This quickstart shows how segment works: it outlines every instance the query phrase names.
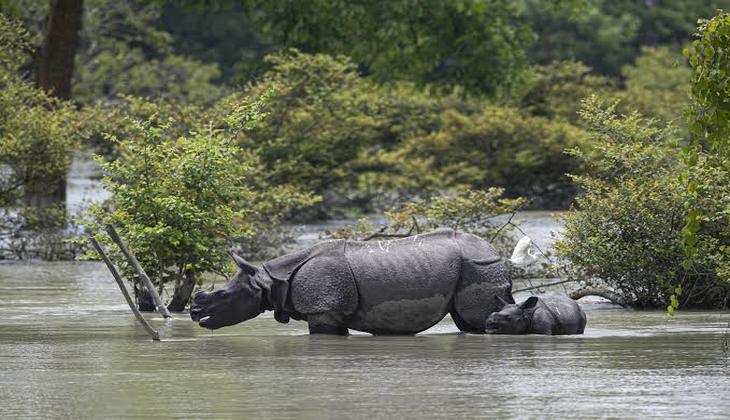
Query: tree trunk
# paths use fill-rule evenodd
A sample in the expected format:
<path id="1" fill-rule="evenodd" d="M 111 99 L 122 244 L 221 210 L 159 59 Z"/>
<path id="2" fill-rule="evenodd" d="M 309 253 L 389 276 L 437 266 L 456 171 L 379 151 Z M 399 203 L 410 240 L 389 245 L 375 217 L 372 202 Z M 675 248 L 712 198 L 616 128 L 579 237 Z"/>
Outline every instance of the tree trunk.
<path id="1" fill-rule="evenodd" d="M 629 306 L 625 300 L 621 296 L 614 292 L 608 289 L 599 287 L 595 287 L 589 286 L 578 290 L 571 293 L 570 296 L 572 299 L 577 300 L 583 297 L 588 296 L 595 296 L 602 297 L 610 301 L 615 304 L 619 305 L 625 308 Z"/>
<path id="2" fill-rule="evenodd" d="M 191 273 L 185 273 L 181 281 L 175 286 L 172 299 L 168 305 L 168 310 L 175 312 L 179 312 L 183 311 L 189 302 L 196 283 L 194 275 Z"/>
<path id="3" fill-rule="evenodd" d="M 69 99 L 71 92 L 71 84 L 74 68 L 74 60 L 79 38 L 79 34 L 82 23 L 83 0 L 50 0 L 50 4 L 45 37 L 37 58 L 37 66 L 36 77 L 38 86 L 50 94 L 62 99 Z"/>
<path id="4" fill-rule="evenodd" d="M 82 24 L 83 0 L 50 0 L 50 4 L 45 36 L 41 47 L 36 57 L 36 82 L 38 86 L 51 95 L 63 99 L 69 99 L 71 95 L 71 86 L 74 69 L 74 61 L 79 39 L 79 34 Z M 66 196 L 66 182 L 65 177 L 60 179 L 48 180 L 40 185 L 27 185 L 25 192 L 25 203 L 36 208 L 46 208 L 52 205 L 59 205 L 65 208 Z"/>

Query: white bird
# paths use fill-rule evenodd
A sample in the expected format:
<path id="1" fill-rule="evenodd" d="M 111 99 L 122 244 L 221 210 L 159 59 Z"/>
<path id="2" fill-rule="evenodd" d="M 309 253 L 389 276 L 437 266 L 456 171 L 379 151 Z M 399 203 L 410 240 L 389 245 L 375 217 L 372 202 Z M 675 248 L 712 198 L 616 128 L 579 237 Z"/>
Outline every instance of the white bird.
<path id="1" fill-rule="evenodd" d="M 516 266 L 523 267 L 527 266 L 535 262 L 538 258 L 537 254 L 533 253 L 532 247 L 533 243 L 531 239 L 527 236 L 523 236 L 518 242 L 515 247 L 513 251 L 512 255 L 510 259 L 511 263 Z"/>

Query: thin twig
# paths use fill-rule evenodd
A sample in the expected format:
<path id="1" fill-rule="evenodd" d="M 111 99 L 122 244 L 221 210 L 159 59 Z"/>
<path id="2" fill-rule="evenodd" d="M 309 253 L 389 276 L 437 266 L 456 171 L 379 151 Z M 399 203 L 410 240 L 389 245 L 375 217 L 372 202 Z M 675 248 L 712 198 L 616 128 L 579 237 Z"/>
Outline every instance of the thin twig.
<path id="1" fill-rule="evenodd" d="M 415 215 L 411 215 L 411 216 L 413 223 L 414 228 L 415 227 L 417 235 L 421 233 L 421 230 L 416 218 Z"/>
<path id="2" fill-rule="evenodd" d="M 520 207 L 514 210 L 510 215 L 508 219 L 503 225 L 498 228 L 490 239 L 490 242 L 494 241 L 503 229 L 507 226 L 511 224 L 513 219 L 517 213 L 522 207 L 521 205 Z"/>
<path id="3" fill-rule="evenodd" d="M 514 293 L 520 292 L 537 289 L 541 288 L 546 287 L 563 284 L 566 283 L 575 282 L 578 280 L 570 279 L 568 280 L 562 280 L 554 282 L 542 284 L 537 285 L 511 291 Z"/>
<path id="4" fill-rule="evenodd" d="M 363 239 L 363 241 L 368 241 L 377 238 L 403 238 L 411 236 L 413 236 L 409 233 L 402 233 L 400 234 L 396 233 L 392 234 L 380 233 L 374 233 Z"/>
<path id="5" fill-rule="evenodd" d="M 376 237 L 377 237 L 377 235 L 381 234 L 389 227 L 386 225 L 384 225 L 377 231 L 361 239 L 363 241 L 368 241 Z"/>

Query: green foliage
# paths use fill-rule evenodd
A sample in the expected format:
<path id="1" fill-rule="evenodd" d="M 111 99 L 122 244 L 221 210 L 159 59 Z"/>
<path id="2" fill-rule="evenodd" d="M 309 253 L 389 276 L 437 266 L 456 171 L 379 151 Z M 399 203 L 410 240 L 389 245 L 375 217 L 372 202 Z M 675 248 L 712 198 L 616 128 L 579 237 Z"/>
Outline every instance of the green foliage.
<path id="1" fill-rule="evenodd" d="M 719 8 L 730 8 L 730 0 L 678 0 L 656 1 L 614 0 L 600 0 L 568 2 L 567 7 L 559 2 L 540 0 L 525 0 L 525 19 L 538 35 L 528 52 L 533 61 L 544 64 L 565 60 L 577 60 L 585 63 L 603 75 L 619 75 L 624 65 L 631 63 L 641 52 L 642 47 L 663 45 L 680 46 L 690 38 L 698 17 L 709 18 Z"/>
<path id="2" fill-rule="evenodd" d="M 591 73 L 591 69 L 582 63 L 571 61 L 563 61 L 541 66 L 534 66 L 524 85 L 520 86 L 520 91 L 517 96 L 519 100 L 517 106 L 533 115 L 554 119 L 558 118 L 573 123 L 578 119 L 577 111 L 582 100 L 592 94 L 598 94 L 602 92 L 611 92 L 614 88 L 610 80 L 605 77 Z"/>
<path id="3" fill-rule="evenodd" d="M 320 54 L 310 55 L 292 50 L 267 57 L 272 67 L 261 80 L 242 93 L 233 95 L 219 102 L 213 111 L 213 117 L 227 114 L 243 100 L 270 92 L 269 99 L 262 111 L 269 116 L 254 129 L 243 132 L 238 136 L 240 146 L 256 152 L 265 168 L 261 175 L 265 181 L 275 185 L 289 183 L 299 186 L 302 190 L 322 194 L 343 182 L 343 174 L 339 171 L 342 165 L 356 157 L 360 149 L 374 138 L 374 122 L 363 94 L 367 89 L 363 81 L 359 78 L 351 61 L 343 57 L 332 57 Z"/>
<path id="4" fill-rule="evenodd" d="M 171 35 L 173 48 L 176 54 L 191 57 L 203 63 L 217 64 L 221 72 L 220 80 L 229 85 L 245 84 L 264 73 L 267 66 L 262 57 L 271 52 L 273 47 L 241 5 L 242 1 L 230 1 L 228 5 L 220 4 L 207 4 L 190 7 L 185 5 L 180 1 L 163 1 L 161 14 L 155 23 L 157 27 Z"/>
<path id="5" fill-rule="evenodd" d="M 276 2 L 252 0 L 246 2 L 254 19 L 262 25 L 263 32 L 284 47 L 295 47 L 307 52 L 349 56 L 378 81 L 407 80 L 421 84 L 453 86 L 462 86 L 469 92 L 492 94 L 509 89 L 518 82 L 521 70 L 525 62 L 524 47 L 533 37 L 529 28 L 521 24 L 518 5 L 514 1 L 500 0 L 417 1 L 413 0 L 370 2 L 337 0 L 311 1 L 285 0 Z"/>
<path id="6" fill-rule="evenodd" d="M 119 140 L 120 158 L 110 162 L 98 159 L 107 174 L 103 182 L 113 195 L 107 205 L 110 211 L 98 206 L 94 209 L 96 223 L 111 223 L 117 226 L 149 275 L 160 286 L 171 281 L 179 282 L 182 277 L 197 277 L 204 272 L 225 273 L 228 262 L 226 251 L 233 241 L 254 236 L 276 226 L 288 210 L 298 206 L 311 204 L 312 198 L 283 185 L 263 188 L 258 179 L 261 169 L 256 155 L 237 146 L 228 133 L 214 129 L 194 131 L 179 137 L 174 135 L 176 120 L 161 121 L 154 119 L 141 122 L 129 119 L 131 135 Z M 253 124 L 262 118 L 255 105 L 247 117 Z M 131 279 L 134 275 L 122 259 L 115 255 L 115 260 Z"/>
<path id="7" fill-rule="evenodd" d="M 155 27 L 155 22 L 159 19 L 160 7 L 140 5 L 136 2 L 100 0 L 93 0 L 85 3 L 85 18 L 81 36 L 81 46 L 78 52 L 73 96 L 82 102 L 90 103 L 101 98 L 114 98 L 125 95 L 202 103 L 209 103 L 223 95 L 224 89 L 213 82 L 221 75 L 218 66 L 213 63 L 205 63 L 175 53 L 172 47 L 173 40 L 169 34 Z"/>
<path id="8" fill-rule="evenodd" d="M 385 212 L 386 222 L 378 228 L 367 219 L 360 219 L 356 225 L 343 228 L 331 233 L 329 237 L 367 240 L 403 237 L 439 228 L 449 228 L 475 234 L 491 241 L 506 252 L 511 244 L 507 235 L 507 230 L 495 218 L 496 216 L 514 212 L 527 202 L 523 199 L 509 199 L 503 197 L 504 190 L 500 188 L 491 188 L 484 190 L 474 190 L 462 188 L 434 195 L 426 199 L 418 199 L 402 203 L 393 210 Z"/>
<path id="9" fill-rule="evenodd" d="M 401 169 L 404 175 L 420 179 L 437 178 L 437 187 L 464 185 L 479 189 L 495 186 L 505 188 L 509 196 L 524 196 L 544 199 L 553 205 L 570 196 L 570 191 L 564 190 L 568 183 L 565 173 L 577 170 L 576 161 L 563 153 L 566 148 L 581 147 L 585 140 L 585 135 L 581 129 L 567 123 L 552 121 L 541 117 L 527 116 L 512 108 L 484 104 L 483 112 L 467 115 L 454 110 L 447 110 L 441 114 L 441 125 L 437 131 L 405 139 L 402 148 L 390 154 L 396 156 L 391 160 L 399 170 L 403 165 L 420 171 L 414 173 Z"/>
<path id="10" fill-rule="evenodd" d="M 680 54 L 667 47 L 650 48 L 646 46 L 633 64 L 622 67 L 622 75 L 625 80 L 625 88 L 615 93 L 615 97 L 621 100 L 621 110 L 626 113 L 636 111 L 646 116 L 658 119 L 665 122 L 678 122 L 681 127 L 685 126 L 681 120 L 688 105 L 689 99 L 689 89 L 690 69 Z"/>
<path id="11" fill-rule="evenodd" d="M 442 124 L 442 115 L 447 109 L 470 115 L 481 108 L 483 101 L 475 99 L 464 99 L 459 91 L 438 94 L 421 89 L 410 83 L 403 82 L 379 87 L 366 92 L 363 99 L 368 105 L 375 124 L 375 129 L 370 131 L 373 136 L 360 150 L 357 157 L 343 166 L 339 171 L 344 177 L 344 184 L 335 192 L 361 207 L 367 209 L 376 209 L 387 208 L 408 198 L 431 191 L 442 186 L 439 173 L 429 171 L 429 159 L 419 159 L 408 155 L 410 149 L 403 146 L 412 138 L 423 136 L 439 129 Z"/>
<path id="12" fill-rule="evenodd" d="M 39 191 L 58 179 L 64 177 L 70 165 L 72 151 L 83 135 L 79 118 L 72 106 L 49 96 L 22 78 L 19 72 L 29 50 L 28 35 L 19 24 L 0 14 L 0 39 L 4 46 L 0 55 L 0 167 L 6 168 L 0 178 L 0 207 L 8 208 L 13 207 L 23 213 L 21 199 L 28 191 Z M 39 216 L 36 220 L 40 222 L 44 219 Z"/>
<path id="13" fill-rule="evenodd" d="M 575 210 L 566 216 L 565 238 L 556 245 L 558 253 L 591 277 L 598 277 L 636 307 L 665 308 L 675 297 L 679 307 L 721 307 L 726 304 L 730 286 L 726 274 L 729 261 L 726 245 L 730 239 L 730 173 L 714 165 L 715 156 L 701 153 L 689 172 L 683 159 L 679 159 L 680 139 L 671 126 L 659 125 L 636 114 L 618 116 L 614 106 L 608 106 L 593 98 L 586 101 L 581 112 L 595 146 L 590 153 L 573 150 L 572 154 L 586 162 L 586 174 L 572 177 L 584 192 L 575 202 Z M 701 213 L 696 239 L 697 253 L 685 255 L 682 231 L 687 213 L 684 203 L 691 198 Z M 700 190 L 698 195 L 692 195 L 677 174 L 686 171 Z M 683 291 L 681 296 L 676 294 L 678 286 Z"/>
<path id="14" fill-rule="evenodd" d="M 698 141 L 707 142 L 709 146 L 722 153 L 727 157 L 730 153 L 730 48 L 730 13 L 722 12 L 710 20 L 702 21 L 695 40 L 685 51 L 692 67 L 692 95 L 694 111 L 694 116 L 691 121 L 692 132 Z"/>
<path id="15" fill-rule="evenodd" d="M 680 173 L 679 180 L 684 183 L 688 198 L 682 203 L 686 212 L 684 225 L 681 231 L 685 256 L 684 266 L 688 269 L 694 268 L 694 261 L 701 250 L 701 238 L 703 223 L 711 214 L 697 204 L 705 192 L 705 185 L 693 175 L 703 162 L 703 152 L 715 153 L 712 163 L 719 171 L 730 172 L 730 100 L 727 96 L 730 92 L 730 55 L 727 50 L 730 40 L 730 15 L 721 11 L 710 21 L 700 21 L 700 26 L 695 41 L 684 51 L 692 67 L 692 106 L 689 123 L 692 142 L 684 149 L 684 162 L 687 168 Z M 720 258 L 718 273 L 722 278 L 730 279 L 730 247 L 727 240 L 720 243 L 719 249 L 724 258 Z M 724 212 L 727 216 L 730 206 L 726 205 Z M 668 311 L 674 310 L 674 305 L 670 304 Z"/>

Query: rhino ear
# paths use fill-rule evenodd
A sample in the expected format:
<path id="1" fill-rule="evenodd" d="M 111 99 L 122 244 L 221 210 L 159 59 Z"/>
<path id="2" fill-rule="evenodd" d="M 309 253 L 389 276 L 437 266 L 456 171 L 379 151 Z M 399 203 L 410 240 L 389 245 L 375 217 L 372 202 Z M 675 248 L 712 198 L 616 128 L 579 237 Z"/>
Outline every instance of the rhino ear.
<path id="1" fill-rule="evenodd" d="M 254 265 L 251 264 L 231 250 L 227 251 L 231 257 L 239 268 L 245 273 L 249 275 L 252 275 L 256 273 L 257 269 Z"/>
<path id="2" fill-rule="evenodd" d="M 531 296 L 524 302 L 520 305 L 520 308 L 524 310 L 527 309 L 531 309 L 535 307 L 537 305 L 538 301 L 538 297 L 534 296 Z"/>

